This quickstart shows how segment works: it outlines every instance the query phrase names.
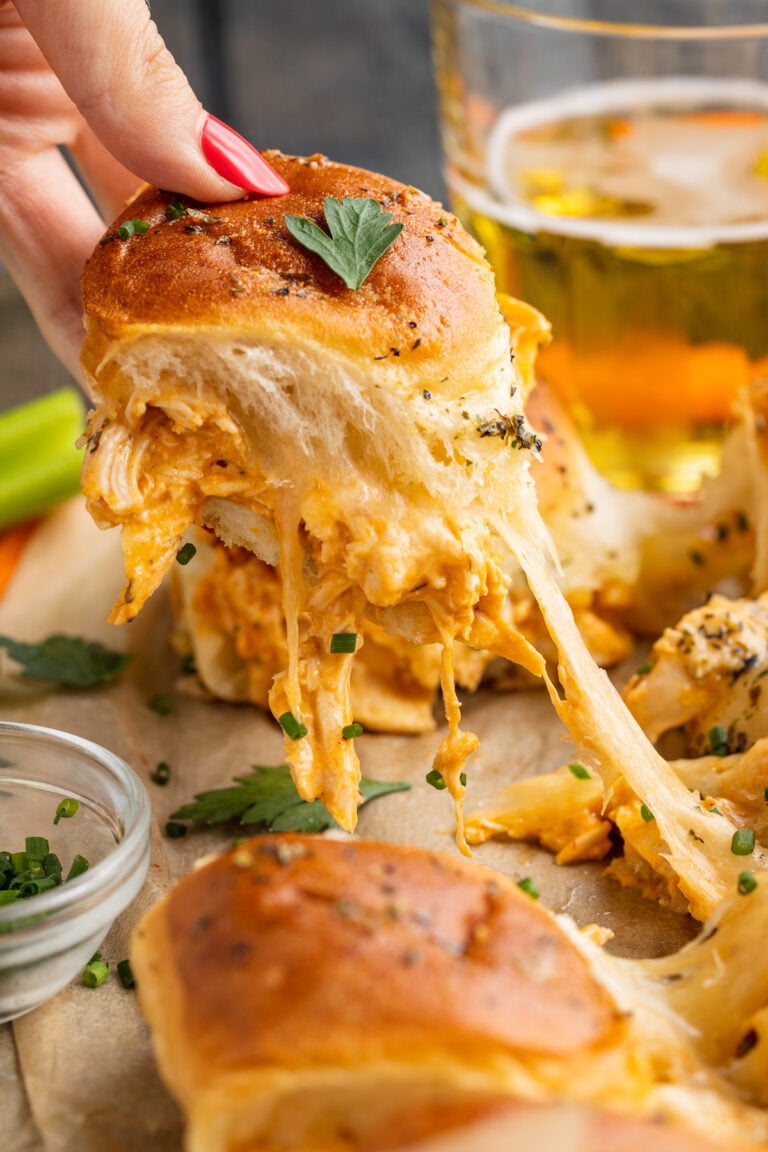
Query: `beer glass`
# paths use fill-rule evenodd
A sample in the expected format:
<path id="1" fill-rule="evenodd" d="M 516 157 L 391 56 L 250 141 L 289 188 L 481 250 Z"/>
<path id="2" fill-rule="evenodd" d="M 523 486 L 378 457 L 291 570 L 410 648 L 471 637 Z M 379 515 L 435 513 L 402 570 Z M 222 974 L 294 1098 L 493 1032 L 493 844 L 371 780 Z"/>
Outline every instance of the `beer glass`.
<path id="1" fill-rule="evenodd" d="M 696 492 L 703 477 L 718 472 L 722 434 L 745 387 L 768 372 L 768 6 L 764 0 L 533 0 L 519 4 L 496 0 L 431 0 L 433 43 L 448 193 L 453 209 L 485 247 L 501 289 L 538 307 L 553 324 L 554 342 L 540 354 L 539 371 L 569 410 L 595 464 L 615 485 L 684 494 Z"/>

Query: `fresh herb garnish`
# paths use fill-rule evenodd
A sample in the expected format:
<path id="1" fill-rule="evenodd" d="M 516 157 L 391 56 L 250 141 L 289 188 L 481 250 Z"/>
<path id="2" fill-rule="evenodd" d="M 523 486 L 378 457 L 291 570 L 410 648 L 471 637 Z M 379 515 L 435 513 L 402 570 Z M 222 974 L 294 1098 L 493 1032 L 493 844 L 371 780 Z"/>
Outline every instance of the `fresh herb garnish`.
<path id="1" fill-rule="evenodd" d="M 364 731 L 363 725 L 358 722 L 353 722 L 342 727 L 342 739 L 352 739 L 363 735 Z"/>
<path id="2" fill-rule="evenodd" d="M 6 905 L 20 899 L 29 898 L 59 886 L 87 869 L 88 863 L 83 856 L 76 855 L 66 877 L 63 876 L 61 859 L 51 852 L 47 838 L 38 836 L 26 837 L 24 851 L 0 851 L 0 905 Z M 78 861 L 82 861 L 83 867 L 76 866 Z"/>
<path id="3" fill-rule="evenodd" d="M 9 637 L 0 635 L 0 648 L 5 648 L 11 658 L 23 666 L 23 677 L 79 688 L 90 688 L 112 680 L 124 670 L 133 658 L 131 653 L 120 653 L 109 649 L 96 642 L 90 642 L 80 637 L 55 633 L 36 644 L 15 641 Z"/>
<path id="4" fill-rule="evenodd" d="M 570 763 L 568 766 L 570 772 L 576 779 L 583 780 L 587 780 L 591 779 L 590 773 L 586 767 L 579 763 Z"/>
<path id="5" fill-rule="evenodd" d="M 174 709 L 174 704 L 172 696 L 166 693 L 156 693 L 149 701 L 149 707 L 158 714 L 164 716 L 170 715 Z"/>
<path id="6" fill-rule="evenodd" d="M 150 774 L 150 778 L 151 782 L 159 786 L 164 786 L 169 783 L 171 776 L 171 768 L 167 761 L 159 761 L 155 768 Z"/>
<path id="7" fill-rule="evenodd" d="M 214 825 L 235 819 L 244 825 L 262 826 L 269 831 L 317 832 L 339 827 L 320 799 L 308 802 L 301 799 L 286 764 L 271 767 L 257 766 L 252 774 L 235 778 L 235 786 L 198 793 L 194 801 L 182 807 L 172 814 L 172 820 L 192 820 Z M 362 777 L 359 786 L 363 804 L 381 795 L 409 789 L 411 784 L 400 782 L 379 782 Z"/>
<path id="8" fill-rule="evenodd" d="M 140 235 L 146 233 L 150 226 L 148 221 L 139 218 L 135 218 L 127 221 L 118 227 L 118 236 L 122 239 L 127 239 L 135 234 Z"/>
<path id="9" fill-rule="evenodd" d="M 358 290 L 378 260 L 403 230 L 402 223 L 392 223 L 392 214 L 383 210 L 377 201 L 367 198 L 345 198 L 341 201 L 327 196 L 324 200 L 324 215 L 330 231 L 330 236 L 314 222 L 305 217 L 285 215 L 285 225 L 292 236 L 303 246 L 316 254 L 353 290 Z"/>
<path id="10" fill-rule="evenodd" d="M 436 789 L 441 790 L 447 789 L 447 784 L 442 773 L 437 769 L 432 769 L 426 774 L 425 778 L 426 782 Z M 465 772 L 461 772 L 459 777 L 461 785 L 466 787 L 467 781 L 467 776 Z"/>
<path id="11" fill-rule="evenodd" d="M 746 828 L 738 828 L 733 835 L 731 845 L 731 852 L 735 855 L 745 856 L 750 855 L 754 852 L 756 840 L 756 835 L 754 830 Z"/>
<path id="12" fill-rule="evenodd" d="M 79 809 L 79 801 L 72 797 L 68 797 L 61 800 L 58 805 L 53 820 L 54 825 L 58 824 L 62 818 L 70 818 L 74 816 Z"/>
<path id="13" fill-rule="evenodd" d="M 758 886 L 757 881 L 751 871 L 744 871 L 739 874 L 737 886 L 738 894 L 745 895 L 752 893 Z"/>
<path id="14" fill-rule="evenodd" d="M 186 835 L 188 831 L 187 826 L 174 820 L 169 820 L 165 826 L 165 834 L 170 838 L 180 838 Z"/>
<path id="15" fill-rule="evenodd" d="M 521 890 L 534 899 L 539 899 L 540 895 L 540 892 L 533 880 L 529 877 L 525 877 L 518 881 L 517 880 L 517 885 Z"/>
<path id="16" fill-rule="evenodd" d="M 308 730 L 306 726 L 295 717 L 292 712 L 288 711 L 281 714 L 278 718 L 278 722 L 290 739 L 297 740 L 302 738 L 307 735 Z"/>
<path id="17" fill-rule="evenodd" d="M 728 755 L 729 751 L 727 731 L 723 725 L 715 725 L 708 731 L 708 738 L 710 749 L 713 755 L 720 757 L 724 757 Z"/>
<path id="18" fill-rule="evenodd" d="M 169 221 L 174 221 L 186 215 L 188 210 L 186 205 L 180 201 L 176 200 L 170 202 L 166 209 L 166 219 Z"/>
<path id="19" fill-rule="evenodd" d="M 116 967 L 119 979 L 125 989 L 132 990 L 136 987 L 136 983 L 129 959 L 123 959 L 117 963 Z"/>
<path id="20" fill-rule="evenodd" d="M 339 632 L 332 634 L 330 642 L 330 652 L 333 654 L 349 654 L 355 652 L 357 640 L 357 634 L 353 632 Z"/>
<path id="21" fill-rule="evenodd" d="M 655 820 L 655 817 L 651 809 L 643 802 L 640 807 L 640 816 L 644 822 L 649 823 Z"/>
<path id="22" fill-rule="evenodd" d="M 83 972 L 82 978 L 82 982 L 86 987 L 93 988 L 99 987 L 109 976 L 109 968 L 107 964 L 101 960 L 99 952 L 86 966 Z"/>
<path id="23" fill-rule="evenodd" d="M 196 546 L 191 542 L 186 542 L 179 550 L 176 555 L 176 562 L 185 567 L 193 558 L 196 554 L 197 550 Z"/>

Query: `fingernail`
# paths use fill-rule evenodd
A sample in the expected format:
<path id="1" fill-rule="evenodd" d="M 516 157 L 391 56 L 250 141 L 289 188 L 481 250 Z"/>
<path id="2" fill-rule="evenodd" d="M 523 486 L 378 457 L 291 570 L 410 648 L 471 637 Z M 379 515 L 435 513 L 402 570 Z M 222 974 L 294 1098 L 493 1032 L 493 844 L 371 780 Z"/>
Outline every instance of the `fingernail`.
<path id="1" fill-rule="evenodd" d="M 282 196 L 290 191 L 289 186 L 252 145 L 234 130 L 212 115 L 208 115 L 204 124 L 201 136 L 201 147 L 206 160 L 217 173 L 231 183 L 248 191 L 267 196 Z"/>

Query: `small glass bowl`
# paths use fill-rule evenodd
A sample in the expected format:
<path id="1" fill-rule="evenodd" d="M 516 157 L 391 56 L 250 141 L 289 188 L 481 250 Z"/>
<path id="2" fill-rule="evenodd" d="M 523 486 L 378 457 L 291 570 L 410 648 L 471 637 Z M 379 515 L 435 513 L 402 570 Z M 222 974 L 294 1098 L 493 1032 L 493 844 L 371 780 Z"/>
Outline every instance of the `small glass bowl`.
<path id="1" fill-rule="evenodd" d="M 60 859 L 65 877 L 76 854 L 86 857 L 90 866 L 81 875 L 37 895 L 0 906 L 0 1023 L 39 1006 L 81 972 L 99 946 L 115 918 L 137 895 L 148 872 L 150 846 L 150 804 L 145 788 L 131 768 L 112 753 L 94 743 L 60 731 L 24 724 L 0 721 L 0 851 L 24 851 L 26 836 L 43 836 Z M 53 822 L 60 800 L 73 797 L 79 804 L 75 815 Z"/>

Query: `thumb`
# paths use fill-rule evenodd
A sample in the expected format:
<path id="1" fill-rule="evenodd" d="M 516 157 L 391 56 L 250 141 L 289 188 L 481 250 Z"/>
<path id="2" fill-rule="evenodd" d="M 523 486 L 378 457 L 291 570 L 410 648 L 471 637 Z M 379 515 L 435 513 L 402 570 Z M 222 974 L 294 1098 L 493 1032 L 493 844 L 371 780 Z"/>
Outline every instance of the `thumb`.
<path id="1" fill-rule="evenodd" d="M 16 0 L 16 9 L 64 88 L 100 140 L 129 170 L 148 182 L 203 201 L 230 200 L 248 191 L 280 196 L 289 188 L 252 146 L 230 128 L 206 114 L 158 32 L 144 0 Z"/>

